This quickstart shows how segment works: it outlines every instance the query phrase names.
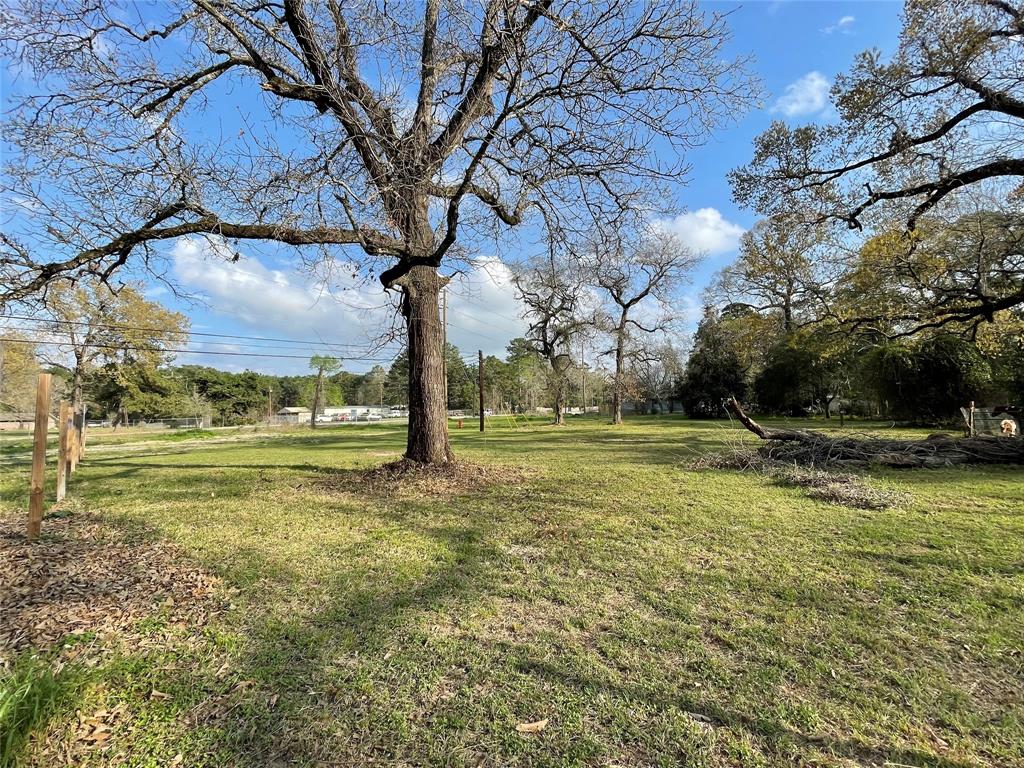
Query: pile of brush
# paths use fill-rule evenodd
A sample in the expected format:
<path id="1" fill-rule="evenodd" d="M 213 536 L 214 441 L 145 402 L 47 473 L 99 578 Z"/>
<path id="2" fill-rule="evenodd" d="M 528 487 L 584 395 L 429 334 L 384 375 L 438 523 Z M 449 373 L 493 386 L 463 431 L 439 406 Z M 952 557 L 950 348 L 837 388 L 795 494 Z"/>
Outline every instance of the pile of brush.
<path id="1" fill-rule="evenodd" d="M 1017 437 L 985 436 L 957 438 L 942 434 L 915 440 L 881 438 L 874 436 L 834 436 L 819 431 L 765 428 L 749 417 L 734 398 L 727 402 L 727 409 L 749 430 L 769 443 L 759 451 L 768 460 L 810 466 L 860 466 L 877 465 L 893 467 L 940 467 L 967 464 L 1024 464 L 1024 439 Z"/>

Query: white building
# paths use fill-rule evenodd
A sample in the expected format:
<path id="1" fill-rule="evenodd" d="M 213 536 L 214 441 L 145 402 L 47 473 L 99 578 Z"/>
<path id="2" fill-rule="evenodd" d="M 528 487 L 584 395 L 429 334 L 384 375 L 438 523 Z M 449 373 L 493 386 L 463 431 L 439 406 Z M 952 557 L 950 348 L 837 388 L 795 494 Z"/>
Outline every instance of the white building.
<path id="1" fill-rule="evenodd" d="M 336 421 L 364 421 L 369 420 L 371 416 L 377 418 L 386 418 L 391 416 L 392 412 L 390 406 L 352 405 L 324 408 L 321 412 L 324 416 Z"/>

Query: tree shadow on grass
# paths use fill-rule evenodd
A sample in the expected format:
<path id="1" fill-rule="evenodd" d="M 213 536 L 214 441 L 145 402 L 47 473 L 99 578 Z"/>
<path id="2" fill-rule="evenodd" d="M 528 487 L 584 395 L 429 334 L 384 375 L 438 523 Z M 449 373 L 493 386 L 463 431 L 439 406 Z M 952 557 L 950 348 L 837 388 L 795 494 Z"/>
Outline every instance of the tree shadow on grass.
<path id="1" fill-rule="evenodd" d="M 231 765 L 349 765 L 373 762 L 403 748 L 398 734 L 381 724 L 402 706 L 396 701 L 391 712 L 368 703 L 364 687 L 372 684 L 373 673 L 363 669 L 365 659 L 374 659 L 379 673 L 381 661 L 392 654 L 401 656 L 420 617 L 438 612 L 453 613 L 466 612 L 473 600 L 494 586 L 496 574 L 491 565 L 500 554 L 488 540 L 488 525 L 467 518 L 462 524 L 430 525 L 416 523 L 417 514 L 426 519 L 428 511 L 407 505 L 392 522 L 437 548 L 438 556 L 422 574 L 396 576 L 388 572 L 387 556 L 379 570 L 364 572 L 347 571 L 343 565 L 321 594 L 311 599 L 308 609 L 291 616 L 252 616 L 239 628 L 246 637 L 234 677 L 255 681 L 255 692 L 245 703 L 211 722 L 217 735 L 213 750 Z M 337 737 L 338 721 L 369 721 L 368 732 L 350 728 L 350 744 Z M 213 696 L 226 685 L 209 679 L 189 683 L 210 688 Z"/>
<path id="2" fill-rule="evenodd" d="M 537 658 L 528 647 L 522 649 L 520 665 L 524 672 L 543 677 L 560 685 L 570 686 L 596 697 L 609 696 L 626 702 L 639 701 L 661 712 L 671 708 L 687 713 L 691 718 L 712 728 L 723 727 L 748 733 L 763 745 L 765 751 L 786 763 L 793 761 L 793 749 L 818 751 L 866 765 L 901 765 L 925 768 L 974 768 L 976 763 L 951 759 L 915 749 L 896 746 L 875 746 L 863 742 L 821 734 L 808 735 L 777 719 L 734 710 L 694 697 L 676 694 L 656 696 L 648 687 L 627 682 L 615 683 L 586 676 L 544 658 Z"/>
<path id="3" fill-rule="evenodd" d="M 1024 574 L 1024 560 L 1007 563 L 1004 556 L 996 554 L 986 557 L 981 554 L 968 554 L 960 550 L 950 553 L 947 549 L 924 553 L 912 553 L 884 552 L 860 549 L 848 553 L 858 558 L 872 561 L 892 573 L 902 576 L 913 575 L 915 571 L 938 569 L 953 574 L 960 573 L 981 576 L 1018 576 Z M 1024 607 L 1024 596 L 1019 602 Z"/>

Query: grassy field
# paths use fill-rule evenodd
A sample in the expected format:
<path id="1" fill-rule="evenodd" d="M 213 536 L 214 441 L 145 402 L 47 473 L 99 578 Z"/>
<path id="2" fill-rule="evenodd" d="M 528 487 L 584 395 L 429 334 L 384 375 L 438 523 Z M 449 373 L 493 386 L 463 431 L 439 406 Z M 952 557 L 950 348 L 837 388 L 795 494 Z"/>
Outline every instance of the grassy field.
<path id="1" fill-rule="evenodd" d="M 154 594 L 152 612 L 137 629 L 143 641 L 103 643 L 90 665 L 60 671 L 73 693 L 46 713 L 24 755 L 24 765 L 58 765 L 52 745 L 73 742 L 89 713 L 118 713 L 109 737 L 77 753 L 76 765 L 161 766 L 675 766 L 1024 766 L 1024 478 L 1020 467 L 873 472 L 870 483 L 909 494 L 898 509 L 866 512 L 816 501 L 753 473 L 689 470 L 692 457 L 740 437 L 725 424 L 645 416 L 616 429 L 591 418 L 560 429 L 536 424 L 526 429 L 452 430 L 458 456 L 494 470 L 490 483 L 365 489 L 355 471 L 399 457 L 405 428 L 389 423 L 267 435 L 222 433 L 186 441 L 95 438 L 59 515 L 96 516 L 122 540 L 171 542 L 194 564 L 223 579 L 224 608 L 198 630 L 167 621 L 167 604 Z M 24 438 L 10 437 L 0 449 L 0 516 L 23 516 L 27 486 Z M 516 726 L 546 720 L 543 730 L 522 733 Z"/>

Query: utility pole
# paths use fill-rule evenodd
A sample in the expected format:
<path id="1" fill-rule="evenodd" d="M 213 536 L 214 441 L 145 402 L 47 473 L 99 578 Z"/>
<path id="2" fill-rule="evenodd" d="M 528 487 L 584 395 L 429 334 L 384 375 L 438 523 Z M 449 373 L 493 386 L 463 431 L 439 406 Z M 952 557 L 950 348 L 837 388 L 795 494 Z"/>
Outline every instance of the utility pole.
<path id="1" fill-rule="evenodd" d="M 479 426 L 480 432 L 485 432 L 484 398 L 484 358 L 481 350 L 478 350 L 478 378 L 479 400 Z"/>
<path id="2" fill-rule="evenodd" d="M 272 386 L 268 386 L 268 424 L 273 416 L 272 397 Z"/>

